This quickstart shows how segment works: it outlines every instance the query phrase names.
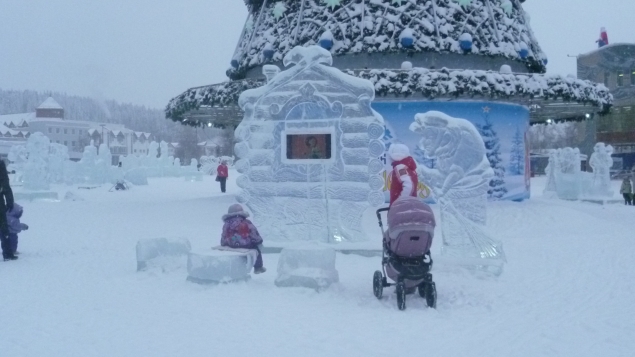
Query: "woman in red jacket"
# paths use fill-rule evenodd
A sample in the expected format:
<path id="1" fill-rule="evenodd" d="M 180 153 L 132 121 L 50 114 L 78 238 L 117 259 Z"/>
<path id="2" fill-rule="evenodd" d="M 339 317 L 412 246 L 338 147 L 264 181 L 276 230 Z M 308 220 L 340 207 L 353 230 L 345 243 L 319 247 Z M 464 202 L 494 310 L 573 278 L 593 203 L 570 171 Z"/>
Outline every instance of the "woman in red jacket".
<path id="1" fill-rule="evenodd" d="M 220 182 L 221 192 L 224 193 L 226 192 L 226 183 L 228 176 L 228 168 L 225 160 L 223 160 L 217 168 L 217 174 L 216 181 Z"/>

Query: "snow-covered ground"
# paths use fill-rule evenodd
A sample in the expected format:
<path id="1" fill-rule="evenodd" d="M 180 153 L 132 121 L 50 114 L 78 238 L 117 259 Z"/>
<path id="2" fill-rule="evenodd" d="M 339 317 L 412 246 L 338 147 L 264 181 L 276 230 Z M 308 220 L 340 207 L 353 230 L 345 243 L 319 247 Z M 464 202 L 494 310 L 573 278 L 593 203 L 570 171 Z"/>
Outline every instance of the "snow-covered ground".
<path id="1" fill-rule="evenodd" d="M 501 278 L 478 278 L 461 270 L 439 269 L 434 273 L 439 296 L 437 310 L 427 309 L 422 299 L 409 295 L 407 311 L 398 311 L 395 295 L 387 291 L 381 302 L 372 295 L 372 273 L 381 266 L 378 258 L 338 254 L 337 263 L 341 282 L 322 293 L 299 288 L 276 288 L 274 283 L 278 254 L 264 255 L 268 273 L 256 276 L 249 282 L 217 286 L 202 286 L 185 281 L 186 269 L 136 273 L 135 244 L 138 239 L 157 237 L 188 237 L 196 249 L 218 244 L 221 226 L 220 218 L 234 198 L 237 188 L 231 180 L 227 194 L 222 195 L 211 176 L 201 182 L 186 182 L 181 179 L 151 179 L 148 187 L 136 187 L 127 192 L 109 192 L 107 185 L 94 190 L 73 190 L 86 201 L 74 202 L 21 202 L 25 207 L 24 221 L 32 228 L 20 236 L 20 260 L 0 264 L 0 357 L 46 356 L 391 356 L 632 356 L 635 352 L 635 207 L 546 200 L 540 197 L 545 178 L 534 179 L 534 198 L 523 203 L 499 202 L 490 204 L 489 225 L 504 242 L 508 263 Z M 368 228 L 373 240 L 379 240 L 377 226 Z M 433 249 L 439 249 L 440 231 Z M 62 196 L 68 189 L 59 187 Z"/>

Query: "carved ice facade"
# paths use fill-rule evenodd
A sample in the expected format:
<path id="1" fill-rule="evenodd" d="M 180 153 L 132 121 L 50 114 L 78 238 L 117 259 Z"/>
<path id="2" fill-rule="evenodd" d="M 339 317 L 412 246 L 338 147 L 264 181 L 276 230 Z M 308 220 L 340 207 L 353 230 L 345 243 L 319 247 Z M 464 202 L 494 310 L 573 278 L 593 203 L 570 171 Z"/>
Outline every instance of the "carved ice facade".
<path id="1" fill-rule="evenodd" d="M 362 231 L 362 217 L 367 208 L 384 205 L 382 170 L 384 166 L 380 159 L 386 149 L 381 139 L 384 133 L 383 118 L 370 107 L 374 95 L 374 86 L 368 81 L 347 75 L 332 67 L 332 57 L 330 52 L 318 46 L 297 47 L 286 55 L 283 63 L 288 69 L 281 72 L 277 66 L 266 66 L 263 70 L 269 82 L 262 87 L 243 92 L 238 103 L 245 112 L 244 119 L 236 129 L 235 153 L 239 159 L 234 165 L 241 175 L 236 183 L 242 190 L 237 200 L 247 205 L 264 237 L 273 241 L 318 241 L 323 242 L 362 241 L 367 239 Z M 297 149 L 297 138 L 306 138 L 307 148 L 321 137 L 324 153 L 311 158 L 312 152 L 303 158 L 295 157 L 290 152 Z"/>

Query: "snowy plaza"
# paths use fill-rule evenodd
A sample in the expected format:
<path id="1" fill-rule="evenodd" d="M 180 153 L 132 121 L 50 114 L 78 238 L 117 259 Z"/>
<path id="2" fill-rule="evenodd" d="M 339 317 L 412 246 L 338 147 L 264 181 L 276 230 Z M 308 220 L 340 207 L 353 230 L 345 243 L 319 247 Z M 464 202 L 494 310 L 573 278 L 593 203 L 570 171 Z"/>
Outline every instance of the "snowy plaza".
<path id="1" fill-rule="evenodd" d="M 219 243 L 222 224 L 221 218 L 240 190 L 230 179 L 227 194 L 221 195 L 211 175 L 200 182 L 188 182 L 175 178 L 150 179 L 149 186 L 140 186 L 124 192 L 107 192 L 109 185 L 92 190 L 72 190 L 82 201 L 26 202 L 24 221 L 33 228 L 20 237 L 21 260 L 0 265 L 3 305 L 12 307 L 3 311 L 0 330 L 4 356 L 194 356 L 225 355 L 381 356 L 412 353 L 439 356 L 628 356 L 632 353 L 635 322 L 632 306 L 635 272 L 631 267 L 635 246 L 632 221 L 634 207 L 550 200 L 540 197 L 546 181 L 544 177 L 531 180 L 535 198 L 519 203 L 505 201 L 489 203 L 489 226 L 503 241 L 508 261 L 504 274 L 497 278 L 476 277 L 471 273 L 438 263 L 434 270 L 438 293 L 437 310 L 427 308 L 423 299 L 411 297 L 405 314 L 397 309 L 393 292 L 387 289 L 381 302 L 372 295 L 371 275 L 380 266 L 380 257 L 336 254 L 340 281 L 321 293 L 305 288 L 277 288 L 274 283 L 278 254 L 263 254 L 269 271 L 246 282 L 214 286 L 197 285 L 186 281 L 186 260 L 157 269 L 136 273 L 135 245 L 139 239 L 161 237 L 190 239 L 193 249 L 206 249 Z M 373 214 L 365 216 L 365 230 L 374 249 L 381 250 L 381 236 Z M 62 198 L 69 189 L 65 186 L 54 186 Z M 437 238 L 431 249 L 436 256 L 442 240 Z"/>
<path id="2" fill-rule="evenodd" d="M 72 96 L 0 90 L 0 237 L 3 259 L 0 268 L 0 357 L 93 356 L 353 357 L 414 356 L 454 357 L 635 356 L 635 220 L 635 44 L 609 42 L 608 30 L 601 26 L 594 50 L 576 56 L 577 75 L 547 72 L 550 60 L 533 30 L 545 25 L 525 11 L 540 0 L 223 0 L 224 20 L 196 20 L 194 12 L 179 20 L 178 10 L 153 4 L 153 10 L 170 12 L 169 20 L 157 20 L 143 41 L 133 40 L 142 23 L 132 31 L 116 21 L 128 44 L 143 43 L 133 75 L 123 81 L 119 73 L 131 48 L 117 51 L 90 39 L 116 57 L 119 64 L 107 69 L 78 62 L 70 66 L 92 74 L 79 81 L 99 99 Z M 104 99 L 101 87 L 109 81 L 156 97 L 151 87 L 174 90 L 162 110 Z M 209 69 L 194 61 L 211 48 L 226 60 L 225 67 L 214 61 L 213 70 L 225 72 L 225 82 L 212 82 Z M 176 42 L 196 41 L 196 47 L 179 54 L 178 65 L 165 66 L 144 77 L 141 72 L 179 51 Z M 214 30 L 198 28 L 172 42 L 166 36 L 175 23 L 188 28 L 196 22 L 212 23 Z M 148 4 L 117 7 L 116 18 L 124 14 L 147 15 Z M 240 32 L 230 11 L 235 2 L 244 7 Z M 173 85 L 163 80 L 190 72 Z M 141 55 L 151 47 L 163 55 Z M 559 47 L 555 62 L 568 50 Z"/>

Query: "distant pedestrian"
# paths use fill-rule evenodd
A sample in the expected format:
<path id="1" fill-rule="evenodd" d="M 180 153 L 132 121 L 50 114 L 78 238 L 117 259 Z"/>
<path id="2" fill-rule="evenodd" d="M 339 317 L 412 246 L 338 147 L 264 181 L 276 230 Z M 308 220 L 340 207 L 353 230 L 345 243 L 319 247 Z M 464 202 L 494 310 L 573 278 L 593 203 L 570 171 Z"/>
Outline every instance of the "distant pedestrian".
<path id="1" fill-rule="evenodd" d="M 621 189 L 620 187 L 620 192 L 623 196 L 625 201 L 625 205 L 631 205 L 633 204 L 633 200 L 632 196 L 633 190 L 631 182 L 629 178 L 625 177 L 622 182 Z"/>
<path id="2" fill-rule="evenodd" d="M 228 171 L 227 162 L 223 159 L 217 169 L 217 172 L 216 181 L 220 182 L 221 193 L 225 193 L 226 191 L 226 183 L 228 176 Z"/>
<path id="3" fill-rule="evenodd" d="M 10 184 L 6 166 L 4 161 L 0 160 L 0 240 L 2 251 L 4 261 L 13 260 L 17 259 L 11 248 L 9 238 L 9 229 L 7 221 L 7 210 L 11 210 L 14 205 L 14 198 Z"/>

